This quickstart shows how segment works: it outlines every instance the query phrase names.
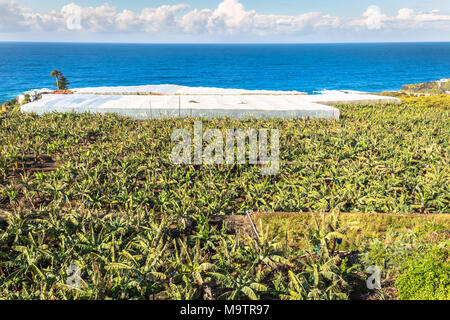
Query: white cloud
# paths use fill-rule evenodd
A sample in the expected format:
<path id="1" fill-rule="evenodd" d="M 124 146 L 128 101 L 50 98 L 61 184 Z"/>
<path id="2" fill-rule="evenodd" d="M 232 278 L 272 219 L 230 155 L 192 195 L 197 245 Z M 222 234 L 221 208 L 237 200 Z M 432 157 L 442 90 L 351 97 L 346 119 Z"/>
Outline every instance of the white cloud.
<path id="1" fill-rule="evenodd" d="M 380 7 L 373 5 L 372 5 L 368 7 L 368 8 L 363 14 L 364 17 L 366 17 L 365 22 L 366 25 L 369 30 L 378 30 L 385 26 L 385 22 L 388 18 L 386 15 L 381 13 L 381 11 Z"/>
<path id="2" fill-rule="evenodd" d="M 121 11 L 107 3 L 96 7 L 88 6 L 82 7 L 72 3 L 66 5 L 59 11 L 52 11 L 45 13 L 36 13 L 29 9 L 22 8 L 13 0 L 0 0 L 0 32 L 39 31 L 80 31 L 90 33 L 137 33 L 178 34 L 195 35 L 201 34 L 220 35 L 285 35 L 308 34 L 318 31 L 334 31 L 338 30 L 355 31 L 367 30 L 371 31 L 388 30 L 418 30 L 422 28 L 434 29 L 438 31 L 450 30 L 450 16 L 435 10 L 425 13 L 416 13 L 413 9 L 403 8 L 399 10 L 397 16 L 391 17 L 382 13 L 379 6 L 370 6 L 358 17 L 339 17 L 319 12 L 310 12 L 294 15 L 261 14 L 253 10 L 248 10 L 237 0 L 224 0 L 214 9 L 204 9 L 190 8 L 188 4 L 164 5 L 154 8 L 145 8 L 138 12 L 125 9 Z"/>
<path id="3" fill-rule="evenodd" d="M 450 29 L 450 15 L 440 14 L 440 11 L 435 9 L 430 12 L 426 13 L 415 13 L 413 9 L 403 8 L 398 11 L 397 19 L 392 22 L 394 27 L 398 28 L 407 29 L 416 29 L 433 28 L 438 30 L 442 32 Z"/>
<path id="4" fill-rule="evenodd" d="M 201 33 L 206 31 L 209 23 L 209 19 L 212 15 L 212 10 L 208 9 L 200 10 L 194 9 L 183 16 L 179 22 L 179 24 L 183 31 L 187 33 Z"/>
<path id="5" fill-rule="evenodd" d="M 138 17 L 138 22 L 139 20 L 141 24 L 141 28 L 139 31 L 149 32 L 168 31 L 175 31 L 179 30 L 177 14 L 183 10 L 188 9 L 190 5 L 182 4 L 170 6 L 168 5 L 161 6 L 157 8 L 147 8 L 143 9 L 141 13 Z"/>
<path id="6" fill-rule="evenodd" d="M 8 32 L 15 31 L 21 31 L 26 30 L 26 26 L 24 23 L 22 12 L 24 11 L 16 5 L 13 0 L 0 0 L 0 31 Z"/>
<path id="7" fill-rule="evenodd" d="M 407 8 L 403 8 L 398 11 L 397 19 L 400 20 L 404 20 L 411 19 L 412 16 L 414 12 L 414 10 Z"/>
<path id="8" fill-rule="evenodd" d="M 262 35 L 267 34 L 288 33 L 292 33 L 304 31 L 306 27 L 315 25 L 319 26 L 328 25 L 331 17 L 322 15 L 321 13 L 315 12 L 294 16 L 268 15 L 258 14 L 255 10 L 246 11 L 243 5 L 236 0 L 225 0 L 214 10 L 207 9 L 201 10 L 195 9 L 183 16 L 179 24 L 185 32 L 202 32 L 223 34 L 252 33 Z"/>
<path id="9" fill-rule="evenodd" d="M 253 11 L 246 11 L 243 5 L 236 0 L 224 0 L 213 13 L 211 21 L 215 22 L 220 21 L 219 25 L 225 25 L 227 29 L 231 30 L 234 29 L 248 28 L 252 26 L 254 18 L 257 14 L 253 9 Z"/>
<path id="10" fill-rule="evenodd" d="M 132 29 L 139 29 L 141 22 L 137 19 L 137 15 L 132 11 L 126 9 L 117 15 L 116 20 L 116 28 L 120 31 L 125 31 L 131 28 Z"/>

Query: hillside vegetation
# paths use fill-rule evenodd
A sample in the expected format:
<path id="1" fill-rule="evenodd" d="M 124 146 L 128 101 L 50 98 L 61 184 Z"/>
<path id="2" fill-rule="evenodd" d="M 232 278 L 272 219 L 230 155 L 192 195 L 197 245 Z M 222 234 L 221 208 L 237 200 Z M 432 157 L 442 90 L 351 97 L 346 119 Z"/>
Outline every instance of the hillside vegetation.
<path id="1" fill-rule="evenodd" d="M 404 105 L 413 105 L 417 107 L 439 108 L 445 110 L 450 110 L 450 95 L 441 94 L 437 95 L 425 96 L 416 96 L 404 93 L 390 92 L 384 92 L 380 95 L 399 97 L 401 99 Z"/>
<path id="2" fill-rule="evenodd" d="M 0 299 L 103 299 L 107 298 L 168 299 L 338 299 L 359 298 L 369 289 L 365 288 L 365 266 L 375 264 L 390 272 L 382 277 L 390 291 L 377 291 L 377 298 L 449 298 L 448 265 L 448 220 L 419 220 L 412 229 L 400 220 L 400 228 L 372 231 L 363 227 L 364 237 L 354 238 L 352 221 L 340 220 L 341 229 L 332 215 L 304 228 L 300 236 L 306 241 L 300 246 L 297 241 L 286 242 L 287 232 L 272 233 L 277 222 L 258 222 L 259 237 L 234 237 L 225 226 L 210 223 L 213 217 L 252 212 L 330 212 L 448 214 L 450 199 L 449 147 L 450 133 L 449 113 L 446 108 L 432 108 L 407 102 L 401 105 L 375 106 L 340 106 L 341 120 L 248 120 L 216 119 L 203 122 L 204 128 L 267 128 L 280 130 L 280 173 L 274 176 L 261 176 L 259 167 L 250 165 L 216 166 L 178 166 L 171 163 L 170 154 L 174 145 L 170 138 L 174 128 L 193 129 L 193 119 L 176 119 L 137 121 L 116 115 L 54 114 L 43 116 L 10 112 L 0 125 Z M 74 266 L 79 269 L 80 281 L 78 290 L 68 286 L 67 281 Z M 346 237 L 356 242 L 341 252 L 335 245 Z M 420 275 L 429 271 L 427 279 Z M 375 232 L 384 233 L 377 238 Z"/>
<path id="3" fill-rule="evenodd" d="M 401 92 L 420 94 L 431 94 L 433 95 L 446 94 L 447 91 L 450 91 L 450 82 L 439 82 L 433 81 L 431 82 L 422 83 L 414 84 L 407 84 L 402 86 L 402 88 Z"/>

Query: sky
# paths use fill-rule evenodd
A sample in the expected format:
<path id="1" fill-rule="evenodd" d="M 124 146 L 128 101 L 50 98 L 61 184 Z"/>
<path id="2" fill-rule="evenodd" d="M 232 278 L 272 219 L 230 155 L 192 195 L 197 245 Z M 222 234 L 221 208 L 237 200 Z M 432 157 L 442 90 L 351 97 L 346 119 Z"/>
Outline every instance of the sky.
<path id="1" fill-rule="evenodd" d="M 126 42 L 143 43 L 316 43 L 339 42 L 391 42 L 414 41 L 450 41 L 450 0 L 313 0 L 180 0 L 33 0 L 0 0 L 0 41 Z"/>

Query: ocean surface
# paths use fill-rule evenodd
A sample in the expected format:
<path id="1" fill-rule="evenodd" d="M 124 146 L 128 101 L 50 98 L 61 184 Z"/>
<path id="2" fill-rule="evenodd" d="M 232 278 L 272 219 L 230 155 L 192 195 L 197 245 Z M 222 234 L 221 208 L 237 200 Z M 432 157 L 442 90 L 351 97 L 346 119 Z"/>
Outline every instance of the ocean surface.
<path id="1" fill-rule="evenodd" d="M 415 83 L 450 78 L 450 43 L 389 43 L 367 44 L 275 44 L 269 45 L 213 44 L 209 45 L 197 44 L 136 44 L 14 43 L 0 42 L 0 102 L 14 97 L 30 89 L 53 88 L 54 79 L 50 78 L 50 72 L 56 68 L 63 72 L 73 87 L 120 86 L 152 84 L 175 84 L 189 86 L 275 90 L 294 90 L 315 93 L 325 90 L 352 90 L 368 92 L 378 92 L 386 90 L 399 90 L 404 83 Z"/>

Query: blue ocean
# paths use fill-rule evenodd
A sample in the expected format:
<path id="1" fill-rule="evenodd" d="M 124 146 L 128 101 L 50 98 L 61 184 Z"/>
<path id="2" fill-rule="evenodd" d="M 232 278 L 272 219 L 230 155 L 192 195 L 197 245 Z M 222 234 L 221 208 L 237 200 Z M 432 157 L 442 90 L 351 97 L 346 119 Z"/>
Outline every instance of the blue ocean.
<path id="1" fill-rule="evenodd" d="M 252 89 L 279 90 L 295 90 L 314 93 L 324 90 L 353 90 L 371 92 L 400 89 L 403 84 L 450 78 L 450 43 L 388 43 L 366 44 L 165 44 L 117 44 L 59 43 L 0 43 L 0 102 L 10 99 L 27 90 L 42 88 L 52 88 L 54 82 L 49 73 L 56 68 L 63 72 L 70 82 L 72 87 L 117 86 L 152 84 L 174 84 L 192 86 Z"/>

